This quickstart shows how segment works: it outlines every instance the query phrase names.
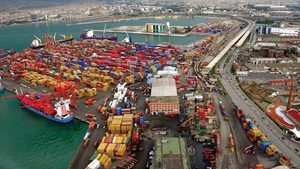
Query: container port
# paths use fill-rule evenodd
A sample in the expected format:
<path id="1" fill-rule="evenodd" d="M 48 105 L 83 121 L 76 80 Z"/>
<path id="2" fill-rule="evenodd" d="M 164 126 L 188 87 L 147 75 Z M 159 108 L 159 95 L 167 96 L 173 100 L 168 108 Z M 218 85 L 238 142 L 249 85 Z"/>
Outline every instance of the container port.
<path id="1" fill-rule="evenodd" d="M 91 36 L 78 41 L 71 39 L 64 43 L 46 42 L 40 49 L 28 48 L 18 53 L 12 50 L 2 53 L 0 59 L 1 68 L 0 72 L 1 78 L 0 92 L 3 87 L 15 94 L 22 104 L 21 108 L 26 108 L 35 112 L 41 112 L 55 118 L 59 117 L 52 110 L 67 112 L 59 115 L 61 121 L 69 115 L 85 123 L 89 126 L 69 166 L 72 169 L 82 168 L 89 169 L 106 169 L 179 168 L 193 169 L 198 168 L 244 168 L 281 165 L 291 166 L 293 161 L 276 146 L 276 141 L 266 134 L 262 127 L 256 122 L 255 117 L 236 105 L 227 97 L 221 86 L 217 75 L 205 75 L 201 73 L 208 65 L 213 64 L 216 53 L 221 52 L 218 56 L 223 57 L 221 49 L 228 40 L 232 43 L 230 49 L 236 42 L 230 40 L 228 36 L 240 32 L 239 36 L 243 36 L 250 26 L 240 30 L 241 22 L 220 20 L 219 24 L 215 23 L 196 25 L 188 32 L 194 34 L 201 33 L 210 34 L 207 38 L 185 49 L 169 45 L 156 45 L 120 42 L 106 38 Z M 169 23 L 163 24 L 147 23 L 146 28 L 146 33 L 166 33 L 170 27 Z M 37 99 L 32 102 L 23 101 L 21 96 Z M 269 114 L 274 115 L 275 107 L 269 106 Z M 290 112 L 291 116 L 296 113 Z"/>

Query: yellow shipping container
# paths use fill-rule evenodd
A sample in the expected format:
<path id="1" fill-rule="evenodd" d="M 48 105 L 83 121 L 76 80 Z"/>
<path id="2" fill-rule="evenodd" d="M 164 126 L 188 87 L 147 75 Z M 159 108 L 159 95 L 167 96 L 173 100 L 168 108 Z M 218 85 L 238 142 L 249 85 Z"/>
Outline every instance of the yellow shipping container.
<path id="1" fill-rule="evenodd" d="M 120 126 L 121 125 L 110 125 L 109 127 L 109 131 L 113 134 L 119 134 L 121 129 Z"/>
<path id="2" fill-rule="evenodd" d="M 111 165 L 111 162 L 107 161 L 102 164 L 102 165 L 104 168 L 105 169 L 110 169 Z"/>
<path id="3" fill-rule="evenodd" d="M 116 144 L 112 143 L 108 145 L 106 153 L 108 154 L 106 155 L 109 155 L 112 159 L 114 156 L 114 150 L 116 146 Z"/>
<path id="4" fill-rule="evenodd" d="M 112 121 L 111 125 L 121 125 L 122 121 L 122 119 L 118 119 L 114 118 Z"/>
<path id="5" fill-rule="evenodd" d="M 100 160 L 102 156 L 102 154 L 98 154 L 98 157 L 97 155 L 96 159 L 101 162 Z"/>
<path id="6" fill-rule="evenodd" d="M 97 149 L 97 152 L 100 153 L 105 153 L 108 145 L 107 143 L 100 143 Z"/>
<path id="7" fill-rule="evenodd" d="M 123 118 L 128 119 L 133 119 L 133 114 L 125 114 L 124 113 Z"/>
<path id="8" fill-rule="evenodd" d="M 123 144 L 123 137 L 117 137 L 116 142 L 118 144 Z"/>
<path id="9" fill-rule="evenodd" d="M 121 115 L 117 115 L 112 117 L 115 119 L 123 119 L 123 116 Z"/>
<path id="10" fill-rule="evenodd" d="M 123 125 L 126 126 L 124 125 L 130 126 L 128 125 L 133 125 L 133 121 L 125 121 L 123 120 L 121 124 L 122 125 Z"/>
<path id="11" fill-rule="evenodd" d="M 117 154 L 115 155 L 121 157 L 125 155 L 126 149 L 126 145 L 124 144 L 120 144 L 118 145 L 119 147 L 116 152 L 115 154 Z"/>
<path id="12" fill-rule="evenodd" d="M 99 159 L 100 163 L 102 164 L 106 162 L 107 156 L 106 154 L 102 154 L 100 158 Z"/>
<path id="13" fill-rule="evenodd" d="M 101 141 L 101 143 L 105 143 L 104 142 L 106 138 L 106 136 L 104 136 Z"/>
<path id="14" fill-rule="evenodd" d="M 107 126 L 110 126 L 113 119 L 113 116 L 109 116 L 107 120 Z M 102 108 L 103 108 L 103 107 L 102 106 Z"/>

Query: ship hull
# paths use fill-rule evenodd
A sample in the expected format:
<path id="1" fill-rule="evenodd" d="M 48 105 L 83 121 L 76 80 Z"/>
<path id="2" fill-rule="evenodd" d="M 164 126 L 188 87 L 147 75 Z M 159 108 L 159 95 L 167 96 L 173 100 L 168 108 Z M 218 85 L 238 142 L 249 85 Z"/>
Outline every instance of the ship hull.
<path id="1" fill-rule="evenodd" d="M 5 92 L 5 88 L 4 87 L 0 87 L 0 94 L 1 94 Z"/>
<path id="2" fill-rule="evenodd" d="M 42 112 L 31 107 L 23 103 L 20 104 L 23 106 L 25 106 L 23 107 L 33 112 L 46 118 L 53 121 L 60 123 L 68 123 L 72 121 L 75 117 L 74 115 L 71 116 L 65 119 L 58 119 L 54 117 L 47 115 Z"/>
<path id="3" fill-rule="evenodd" d="M 80 38 L 83 40 L 90 40 L 88 39 L 93 40 L 106 40 L 113 41 L 117 42 L 117 38 L 118 40 L 117 36 L 107 37 L 97 36 L 91 37 L 87 37 L 85 36 L 87 35 L 83 34 L 79 36 L 81 37 Z"/>

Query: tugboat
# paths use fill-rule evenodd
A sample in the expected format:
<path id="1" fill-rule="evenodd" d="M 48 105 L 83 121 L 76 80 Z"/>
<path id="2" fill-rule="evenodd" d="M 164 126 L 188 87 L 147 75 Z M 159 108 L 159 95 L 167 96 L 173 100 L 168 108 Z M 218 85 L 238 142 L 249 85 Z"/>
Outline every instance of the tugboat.
<path id="1" fill-rule="evenodd" d="M 33 93 L 29 94 L 23 94 L 23 92 L 22 91 L 19 95 L 17 92 L 17 98 L 20 100 L 22 107 L 27 109 L 50 120 L 60 123 L 67 123 L 71 122 L 74 118 L 75 117 L 73 113 L 70 109 L 70 99 L 66 99 L 62 98 L 57 102 L 53 105 L 49 97 L 43 94 L 37 94 Z"/>
<path id="2" fill-rule="evenodd" d="M 105 37 L 106 24 L 105 23 L 104 32 L 103 30 L 103 34 L 102 36 L 98 36 L 94 34 L 95 30 L 89 30 L 85 33 L 81 34 L 80 37 L 83 40 L 87 39 L 96 40 L 106 40 L 113 41 L 117 42 L 118 37 L 116 35 L 114 36 L 109 37 Z"/>
<path id="3" fill-rule="evenodd" d="M 75 38 L 71 35 L 65 35 L 61 34 L 59 35 L 63 37 L 64 38 L 56 41 L 56 32 L 53 36 L 48 34 L 46 34 L 44 35 L 45 43 L 42 43 L 42 40 L 38 37 L 34 35 L 35 39 L 32 41 L 31 46 L 32 49 L 37 49 L 45 47 L 47 44 L 56 43 L 62 43 L 70 41 L 71 41 Z"/>

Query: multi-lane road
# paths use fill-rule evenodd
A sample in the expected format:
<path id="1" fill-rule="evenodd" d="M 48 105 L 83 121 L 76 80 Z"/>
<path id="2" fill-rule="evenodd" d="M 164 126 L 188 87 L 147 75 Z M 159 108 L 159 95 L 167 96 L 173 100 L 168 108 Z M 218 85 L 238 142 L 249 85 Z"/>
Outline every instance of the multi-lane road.
<path id="1" fill-rule="evenodd" d="M 254 119 L 257 126 L 264 134 L 268 136 L 271 141 L 276 145 L 279 151 L 290 158 L 295 166 L 300 167 L 300 155 L 295 149 L 300 146 L 296 143 L 288 139 L 286 136 L 278 126 L 254 103 L 248 97 L 237 84 L 238 84 L 235 78 L 231 73 L 231 67 L 233 63 L 239 55 L 238 54 L 238 47 L 224 57 L 223 62 L 225 61 L 227 57 L 232 56 L 226 65 L 221 62 L 221 68 L 223 65 L 223 71 L 221 72 L 221 76 L 220 81 L 230 97 L 234 104 L 235 104 L 240 108 L 246 112 Z M 253 26 L 250 28 L 252 29 L 255 27 Z"/>

